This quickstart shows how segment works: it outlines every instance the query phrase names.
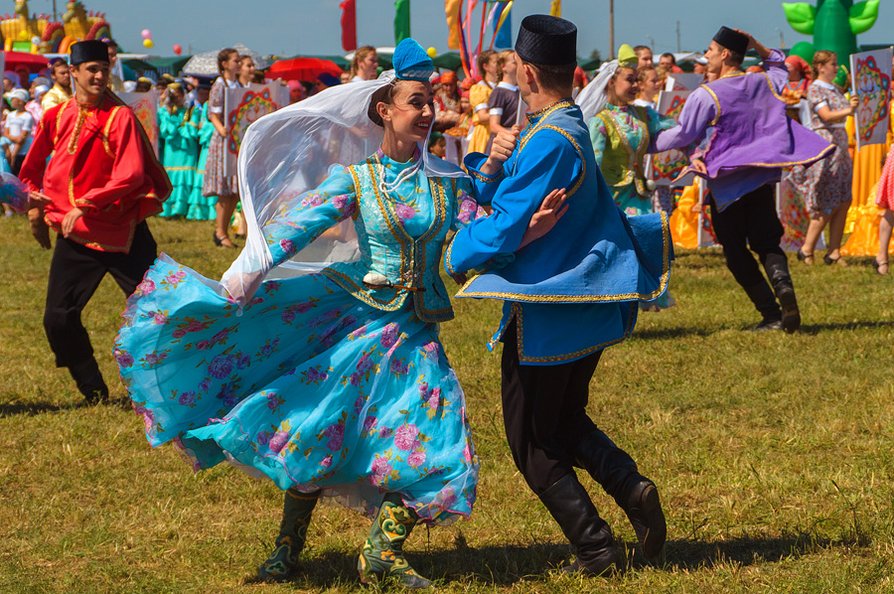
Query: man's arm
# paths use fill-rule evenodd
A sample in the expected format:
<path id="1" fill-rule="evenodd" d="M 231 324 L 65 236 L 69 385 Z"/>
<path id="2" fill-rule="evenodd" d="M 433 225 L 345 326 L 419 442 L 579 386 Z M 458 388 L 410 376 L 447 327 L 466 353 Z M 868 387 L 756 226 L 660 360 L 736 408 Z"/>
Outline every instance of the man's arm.
<path id="1" fill-rule="evenodd" d="M 712 96 L 703 88 L 699 88 L 690 95 L 680 115 L 678 125 L 668 130 L 663 131 L 654 137 L 649 152 L 662 152 L 673 149 L 682 149 L 691 145 L 700 143 L 703 139 L 707 129 L 712 123 L 717 114 L 717 106 Z"/>
<path id="2" fill-rule="evenodd" d="M 582 172 L 581 159 L 574 147 L 562 136 L 550 130 L 544 130 L 537 133 L 537 138 L 530 141 L 518 158 L 514 174 L 499 181 L 491 203 L 492 213 L 488 217 L 475 220 L 466 227 L 458 231 L 445 254 L 444 265 L 449 274 L 454 275 L 483 265 L 496 256 L 514 253 L 519 250 L 532 217 L 543 201 L 554 190 L 571 187 Z"/>

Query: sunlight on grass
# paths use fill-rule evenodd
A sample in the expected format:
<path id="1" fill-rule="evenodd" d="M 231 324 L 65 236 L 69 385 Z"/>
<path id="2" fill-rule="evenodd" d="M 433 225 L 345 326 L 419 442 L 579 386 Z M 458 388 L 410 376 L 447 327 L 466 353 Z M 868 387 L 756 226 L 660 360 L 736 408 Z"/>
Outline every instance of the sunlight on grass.
<path id="1" fill-rule="evenodd" d="M 443 341 L 464 388 L 482 467 L 478 501 L 472 520 L 413 534 L 407 547 L 412 564 L 446 592 L 891 592 L 894 557 L 894 388 L 891 383 L 894 337 L 894 281 L 874 275 L 867 261 L 846 268 L 792 264 L 805 324 L 799 335 L 745 332 L 758 318 L 715 251 L 679 254 L 672 284 L 678 307 L 659 314 L 643 314 L 634 338 L 606 351 L 591 387 L 590 414 L 660 487 L 670 527 L 665 567 L 636 567 L 626 576 L 609 580 L 560 575 L 553 570 L 571 556 L 562 534 L 514 469 L 505 441 L 499 404 L 499 354 L 484 349 L 499 317 L 499 304 L 462 300 L 456 303 L 458 320 L 442 326 Z M 0 592 L 356 592 L 354 563 L 369 522 L 333 504 L 323 504 L 313 519 L 302 575 L 285 585 L 246 585 L 278 528 L 281 495 L 275 487 L 223 465 L 195 476 L 171 446 L 152 451 L 144 439 L 141 420 L 126 408 L 110 350 L 125 301 L 116 285 L 107 278 L 83 315 L 116 404 L 85 408 L 65 370 L 56 370 L 41 326 L 49 257 L 29 236 L 23 218 L 0 219 L 2 317 L 0 328 Z M 218 278 L 237 253 L 212 246 L 209 225 L 155 220 L 150 224 L 162 250 L 211 278 Z M 634 535 L 621 510 L 586 477 L 597 505 L 618 536 L 632 546 Z"/>

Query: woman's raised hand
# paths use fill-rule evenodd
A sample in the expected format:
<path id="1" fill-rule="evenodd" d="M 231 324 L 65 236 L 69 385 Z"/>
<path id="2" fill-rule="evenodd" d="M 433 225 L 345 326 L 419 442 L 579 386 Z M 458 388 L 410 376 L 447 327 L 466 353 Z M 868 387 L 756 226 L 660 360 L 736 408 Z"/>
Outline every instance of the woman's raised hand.
<path id="1" fill-rule="evenodd" d="M 538 210 L 532 217 L 519 249 L 544 236 L 551 231 L 568 210 L 566 190 L 563 188 L 551 191 L 543 200 Z"/>

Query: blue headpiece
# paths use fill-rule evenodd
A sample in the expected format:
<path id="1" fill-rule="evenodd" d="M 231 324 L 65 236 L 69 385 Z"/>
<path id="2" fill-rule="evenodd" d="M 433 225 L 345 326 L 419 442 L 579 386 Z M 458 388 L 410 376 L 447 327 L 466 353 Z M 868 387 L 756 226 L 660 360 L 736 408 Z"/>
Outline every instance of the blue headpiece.
<path id="1" fill-rule="evenodd" d="M 400 80 L 410 80 L 424 82 L 428 82 L 434 70 L 433 62 L 422 46 L 412 38 L 406 38 L 399 43 L 394 52 L 392 61 L 396 78 Z"/>

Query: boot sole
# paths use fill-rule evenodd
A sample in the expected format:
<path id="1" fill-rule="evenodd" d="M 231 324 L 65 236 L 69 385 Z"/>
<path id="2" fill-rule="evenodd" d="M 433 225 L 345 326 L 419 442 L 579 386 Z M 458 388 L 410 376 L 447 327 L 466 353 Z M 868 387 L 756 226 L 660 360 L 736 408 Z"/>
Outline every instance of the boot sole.
<path id="1" fill-rule="evenodd" d="M 794 290 L 788 290 L 786 291 L 781 291 L 778 297 L 782 311 L 782 326 L 784 331 L 788 333 L 793 333 L 799 330 L 801 323 L 801 319 L 796 297 Z"/>
<path id="2" fill-rule="evenodd" d="M 637 528 L 637 523 L 633 521 L 629 512 L 628 517 L 633 525 L 647 560 L 653 562 L 660 560 L 667 536 L 667 530 L 665 517 L 663 513 L 657 488 L 654 484 L 650 484 L 643 491 L 639 499 L 638 511 L 638 515 L 645 529 L 641 535 Z"/>

